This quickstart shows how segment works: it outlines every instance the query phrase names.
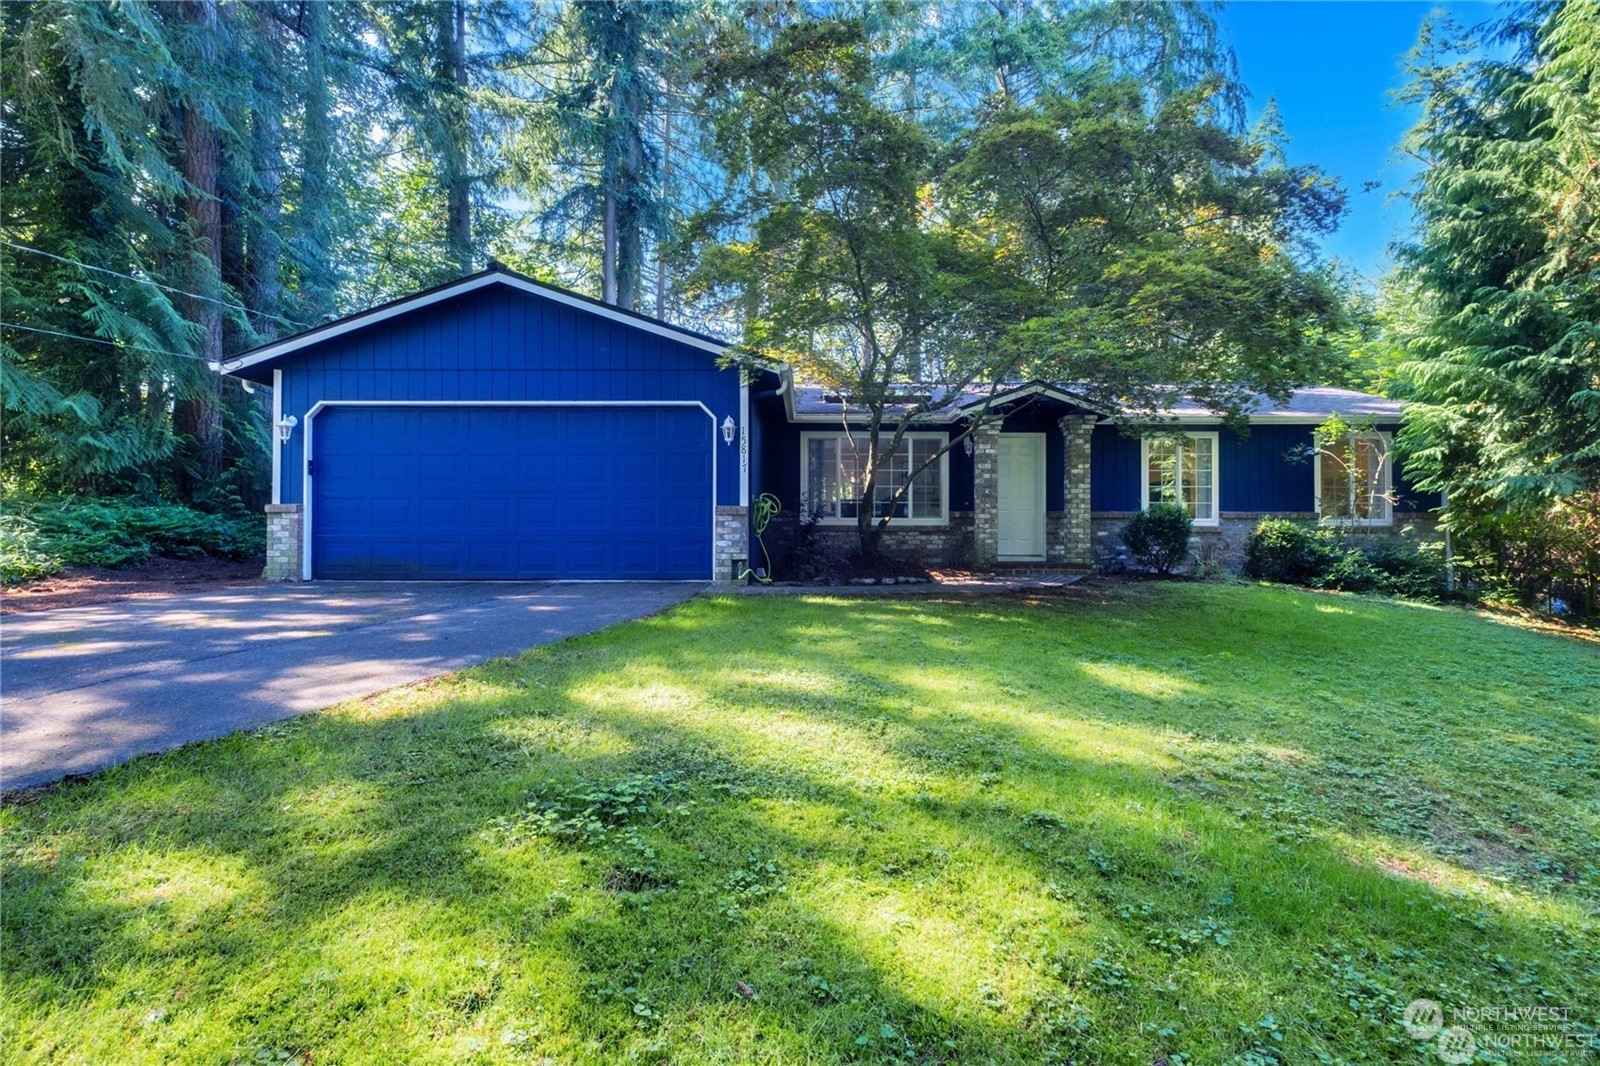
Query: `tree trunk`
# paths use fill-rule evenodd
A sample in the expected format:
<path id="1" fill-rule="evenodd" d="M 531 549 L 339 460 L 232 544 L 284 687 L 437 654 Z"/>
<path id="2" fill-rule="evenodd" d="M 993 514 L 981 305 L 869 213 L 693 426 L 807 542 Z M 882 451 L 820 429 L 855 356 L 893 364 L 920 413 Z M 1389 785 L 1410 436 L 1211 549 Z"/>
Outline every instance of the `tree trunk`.
<path id="1" fill-rule="evenodd" d="M 326 5 L 309 0 L 302 7 L 305 56 L 305 75 L 301 186 L 301 201 L 294 216 L 297 228 L 295 256 L 301 273 L 299 293 L 300 319 L 308 325 L 316 325 L 333 313 L 336 282 L 332 266 L 331 199 L 332 139 L 331 102 L 326 64 L 328 31 Z"/>
<path id="2" fill-rule="evenodd" d="M 245 306 L 263 313 L 251 317 L 257 342 L 273 341 L 278 334 L 277 321 L 265 316 L 281 314 L 282 302 L 281 263 L 283 248 L 281 229 L 282 110 L 283 94 L 279 71 L 284 61 L 281 27 L 275 19 L 259 13 L 255 23 L 266 55 L 272 60 L 256 74 L 253 85 L 255 104 L 251 118 L 249 150 L 250 170 L 248 191 L 251 210 L 247 213 L 244 276 Z"/>
<path id="3" fill-rule="evenodd" d="M 471 230 L 471 177 L 468 171 L 467 149 L 470 130 L 467 86 L 465 0 L 452 0 L 441 7 L 440 35 L 442 50 L 444 79 L 452 86 L 452 94 L 445 102 L 446 122 L 443 175 L 447 204 L 446 250 L 449 257 L 462 275 L 472 272 L 473 252 Z"/>
<path id="4" fill-rule="evenodd" d="M 187 288 L 205 299 L 185 298 L 188 319 L 200 326 L 200 339 L 194 353 L 209 364 L 222 358 L 223 322 L 219 284 L 221 260 L 221 207 L 218 196 L 220 151 L 219 134 L 192 99 L 183 108 L 183 173 L 188 190 L 184 209 L 190 248 Z M 220 376 L 204 365 L 196 369 L 195 388 L 177 410 L 178 431 L 189 438 L 193 456 L 192 471 L 185 475 L 185 497 L 198 500 L 220 477 L 223 461 L 220 384 Z M 215 69 L 218 25 L 217 0 L 186 0 L 183 12 L 196 31 L 198 65 L 208 73 Z"/>
<path id="5" fill-rule="evenodd" d="M 601 276 L 602 302 L 613 305 L 617 305 L 617 213 L 614 189 L 615 177 L 605 177 L 604 181 L 603 200 L 602 265 Z"/>
<path id="6" fill-rule="evenodd" d="M 667 271 L 666 259 L 659 236 L 656 243 L 655 316 L 664 322 L 666 315 Z M 662 187 L 664 199 L 671 194 L 668 188 L 671 175 L 672 128 L 671 113 L 663 116 L 662 157 Z"/>

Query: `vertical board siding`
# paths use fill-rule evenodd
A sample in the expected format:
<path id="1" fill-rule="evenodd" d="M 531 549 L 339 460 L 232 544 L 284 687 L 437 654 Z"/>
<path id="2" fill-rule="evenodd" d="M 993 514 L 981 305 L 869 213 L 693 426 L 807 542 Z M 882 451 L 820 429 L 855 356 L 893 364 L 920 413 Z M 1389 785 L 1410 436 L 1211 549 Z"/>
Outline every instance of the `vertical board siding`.
<path id="1" fill-rule="evenodd" d="M 472 292 L 317 344 L 283 366 L 283 412 L 295 415 L 303 425 L 311 407 L 321 401 L 689 401 L 703 403 L 719 425 L 728 416 L 739 419 L 739 371 L 719 368 L 714 353 L 527 292 L 496 286 Z M 727 506 L 739 504 L 739 466 L 736 446 L 723 445 L 719 428 L 714 437 L 717 459 L 716 503 Z M 297 430 L 283 449 L 282 503 L 302 503 L 305 432 Z M 708 437 L 713 435 L 712 419 L 700 414 Z"/>
<path id="2" fill-rule="evenodd" d="M 1224 512 L 1303 514 L 1315 510 L 1315 472 L 1310 454 L 1314 426 L 1307 424 L 1256 423 L 1244 435 L 1219 423 L 1182 426 L 1192 432 L 1218 432 L 1219 509 Z M 1141 443 L 1137 437 L 1126 435 L 1115 426 L 1102 424 L 1094 428 L 1091 457 L 1091 506 L 1094 511 L 1118 512 L 1139 510 L 1141 495 Z M 1399 510 L 1428 510 L 1437 506 L 1437 501 L 1412 489 L 1397 463 L 1393 471 Z M 1397 427 L 1387 424 L 1379 428 L 1392 434 Z"/>
<path id="3" fill-rule="evenodd" d="M 1098 424 L 1092 430 L 1090 450 L 1091 482 L 1091 511 L 1137 511 L 1140 506 L 1140 464 L 1141 446 L 1138 438 L 1126 435 L 1116 425 Z"/>

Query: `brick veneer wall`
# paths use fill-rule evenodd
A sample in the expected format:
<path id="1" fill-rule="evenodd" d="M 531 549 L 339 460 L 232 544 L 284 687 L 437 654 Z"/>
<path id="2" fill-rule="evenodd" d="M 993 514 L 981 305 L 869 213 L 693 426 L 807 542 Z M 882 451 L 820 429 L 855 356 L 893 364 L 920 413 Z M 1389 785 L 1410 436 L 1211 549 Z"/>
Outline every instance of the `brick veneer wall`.
<path id="1" fill-rule="evenodd" d="M 748 508 L 740 506 L 717 506 L 715 510 L 713 582 L 730 582 L 734 580 L 733 564 L 736 559 L 750 559 L 749 515 Z"/>
<path id="2" fill-rule="evenodd" d="M 1224 512 L 1219 513 L 1219 525 L 1215 527 L 1196 527 L 1191 543 L 1196 552 L 1210 563 L 1241 571 L 1244 561 L 1245 540 L 1262 518 L 1271 517 L 1309 523 L 1319 521 L 1316 512 Z M 1094 512 L 1092 516 L 1093 552 L 1094 565 L 1101 569 L 1121 569 L 1130 565 L 1131 560 L 1120 538 L 1121 529 L 1135 512 Z M 1395 512 L 1393 525 L 1382 527 L 1363 527 L 1355 531 L 1357 537 L 1377 538 L 1403 535 L 1409 526 L 1414 535 L 1424 537 L 1434 536 L 1438 516 L 1425 512 Z"/>
<path id="3" fill-rule="evenodd" d="M 1063 486 L 1064 510 L 1061 517 L 1059 555 L 1052 555 L 1052 561 L 1087 567 L 1093 564 L 1093 534 L 1090 498 L 1091 482 L 1090 465 L 1092 432 L 1095 419 L 1089 416 L 1067 415 L 1058 420 L 1064 443 Z"/>
<path id="4" fill-rule="evenodd" d="M 266 581 L 297 581 L 301 579 L 303 518 L 301 505 L 296 504 L 268 504 L 265 509 L 267 517 L 266 565 L 261 578 Z"/>
<path id="5" fill-rule="evenodd" d="M 974 443 L 974 520 L 972 550 L 972 564 L 975 569 L 986 570 L 999 561 L 998 503 L 998 442 L 1001 428 L 999 422 L 991 422 L 974 428 L 971 437 Z"/>
<path id="6" fill-rule="evenodd" d="M 892 557 L 931 566 L 969 567 L 972 559 L 973 515 L 969 512 L 951 512 L 947 526 L 913 526 L 890 523 L 881 540 L 883 552 Z M 781 512 L 771 523 L 763 538 L 772 557 L 775 577 L 781 580 L 791 579 L 792 558 L 799 525 L 798 515 Z M 818 526 L 815 530 L 815 542 L 818 551 L 830 562 L 839 562 L 859 552 L 859 536 L 854 526 Z M 760 559 L 761 549 L 752 542 L 753 558 Z"/>

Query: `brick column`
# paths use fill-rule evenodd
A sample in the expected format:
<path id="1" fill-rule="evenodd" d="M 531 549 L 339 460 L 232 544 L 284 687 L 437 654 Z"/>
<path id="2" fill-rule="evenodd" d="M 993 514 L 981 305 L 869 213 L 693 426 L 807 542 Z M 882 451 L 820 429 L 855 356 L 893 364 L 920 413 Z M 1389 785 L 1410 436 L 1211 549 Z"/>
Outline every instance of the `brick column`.
<path id="1" fill-rule="evenodd" d="M 266 565 L 261 578 L 266 581 L 299 581 L 302 574 L 302 507 L 297 504 L 268 504 L 265 509 L 267 517 Z"/>
<path id="2" fill-rule="evenodd" d="M 977 428 L 972 435 L 974 446 L 974 537 L 973 552 L 974 568 L 981 571 L 991 569 L 998 561 L 998 442 L 1000 434 L 1000 422 L 994 421 Z"/>
<path id="3" fill-rule="evenodd" d="M 749 513 L 747 508 L 740 506 L 717 506 L 715 511 L 713 581 L 719 583 L 731 583 L 736 579 L 733 570 L 734 560 L 743 558 L 748 561 L 750 557 Z"/>
<path id="4" fill-rule="evenodd" d="M 1064 564 L 1088 567 L 1093 563 L 1091 524 L 1091 479 L 1090 466 L 1092 431 L 1096 419 L 1082 415 L 1066 415 L 1058 421 L 1064 443 L 1063 522 Z"/>

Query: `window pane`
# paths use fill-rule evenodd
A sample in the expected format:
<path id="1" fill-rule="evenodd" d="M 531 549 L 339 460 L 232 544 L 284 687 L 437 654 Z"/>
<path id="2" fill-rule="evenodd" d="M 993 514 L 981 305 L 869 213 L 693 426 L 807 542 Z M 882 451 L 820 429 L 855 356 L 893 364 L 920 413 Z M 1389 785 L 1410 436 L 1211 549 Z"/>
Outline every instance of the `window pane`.
<path id="1" fill-rule="evenodd" d="M 1176 502 L 1178 452 L 1171 440 L 1151 440 L 1148 446 L 1147 486 L 1149 503 L 1166 502 Z"/>
<path id="2" fill-rule="evenodd" d="M 1381 439 L 1369 437 L 1352 437 L 1343 442 L 1328 445 L 1319 453 L 1318 461 L 1321 483 L 1321 504 L 1323 517 L 1371 521 L 1386 521 L 1389 517 L 1389 501 L 1383 496 L 1384 453 Z"/>
<path id="3" fill-rule="evenodd" d="M 859 438 L 853 447 L 849 438 L 842 436 L 807 438 L 803 507 L 826 518 L 853 520 L 858 516 L 867 473 L 866 441 Z M 895 453 L 884 458 L 876 474 L 871 510 L 874 517 L 910 517 L 936 520 L 942 517 L 944 487 L 938 462 L 919 475 L 898 501 L 895 494 L 909 481 L 913 470 L 938 452 L 942 442 L 931 438 L 903 441 Z"/>
<path id="4" fill-rule="evenodd" d="M 937 519 L 942 517 L 942 488 L 940 480 L 941 463 L 933 457 L 938 454 L 942 442 L 931 438 L 920 438 L 912 442 L 912 469 L 917 469 L 927 464 L 927 468 L 916 476 L 911 493 L 911 517 L 925 519 Z"/>
<path id="5" fill-rule="evenodd" d="M 840 517 L 841 485 L 839 474 L 838 442 L 831 438 L 810 438 L 807 443 L 807 483 L 805 487 L 806 497 L 803 503 L 805 511 L 827 517 Z"/>
<path id="6" fill-rule="evenodd" d="M 1186 463 L 1193 472 L 1192 478 L 1193 490 L 1189 508 L 1191 514 L 1197 521 L 1210 521 L 1215 519 L 1215 501 L 1213 496 L 1214 470 L 1213 439 L 1208 437 L 1196 437 L 1186 443 Z"/>
<path id="7" fill-rule="evenodd" d="M 1358 495 L 1358 516 L 1364 519 L 1375 520 L 1387 519 L 1389 502 L 1382 495 L 1383 456 L 1380 442 L 1371 438 L 1359 438 L 1355 446 L 1356 466 L 1355 473 L 1360 479 L 1360 489 Z"/>

